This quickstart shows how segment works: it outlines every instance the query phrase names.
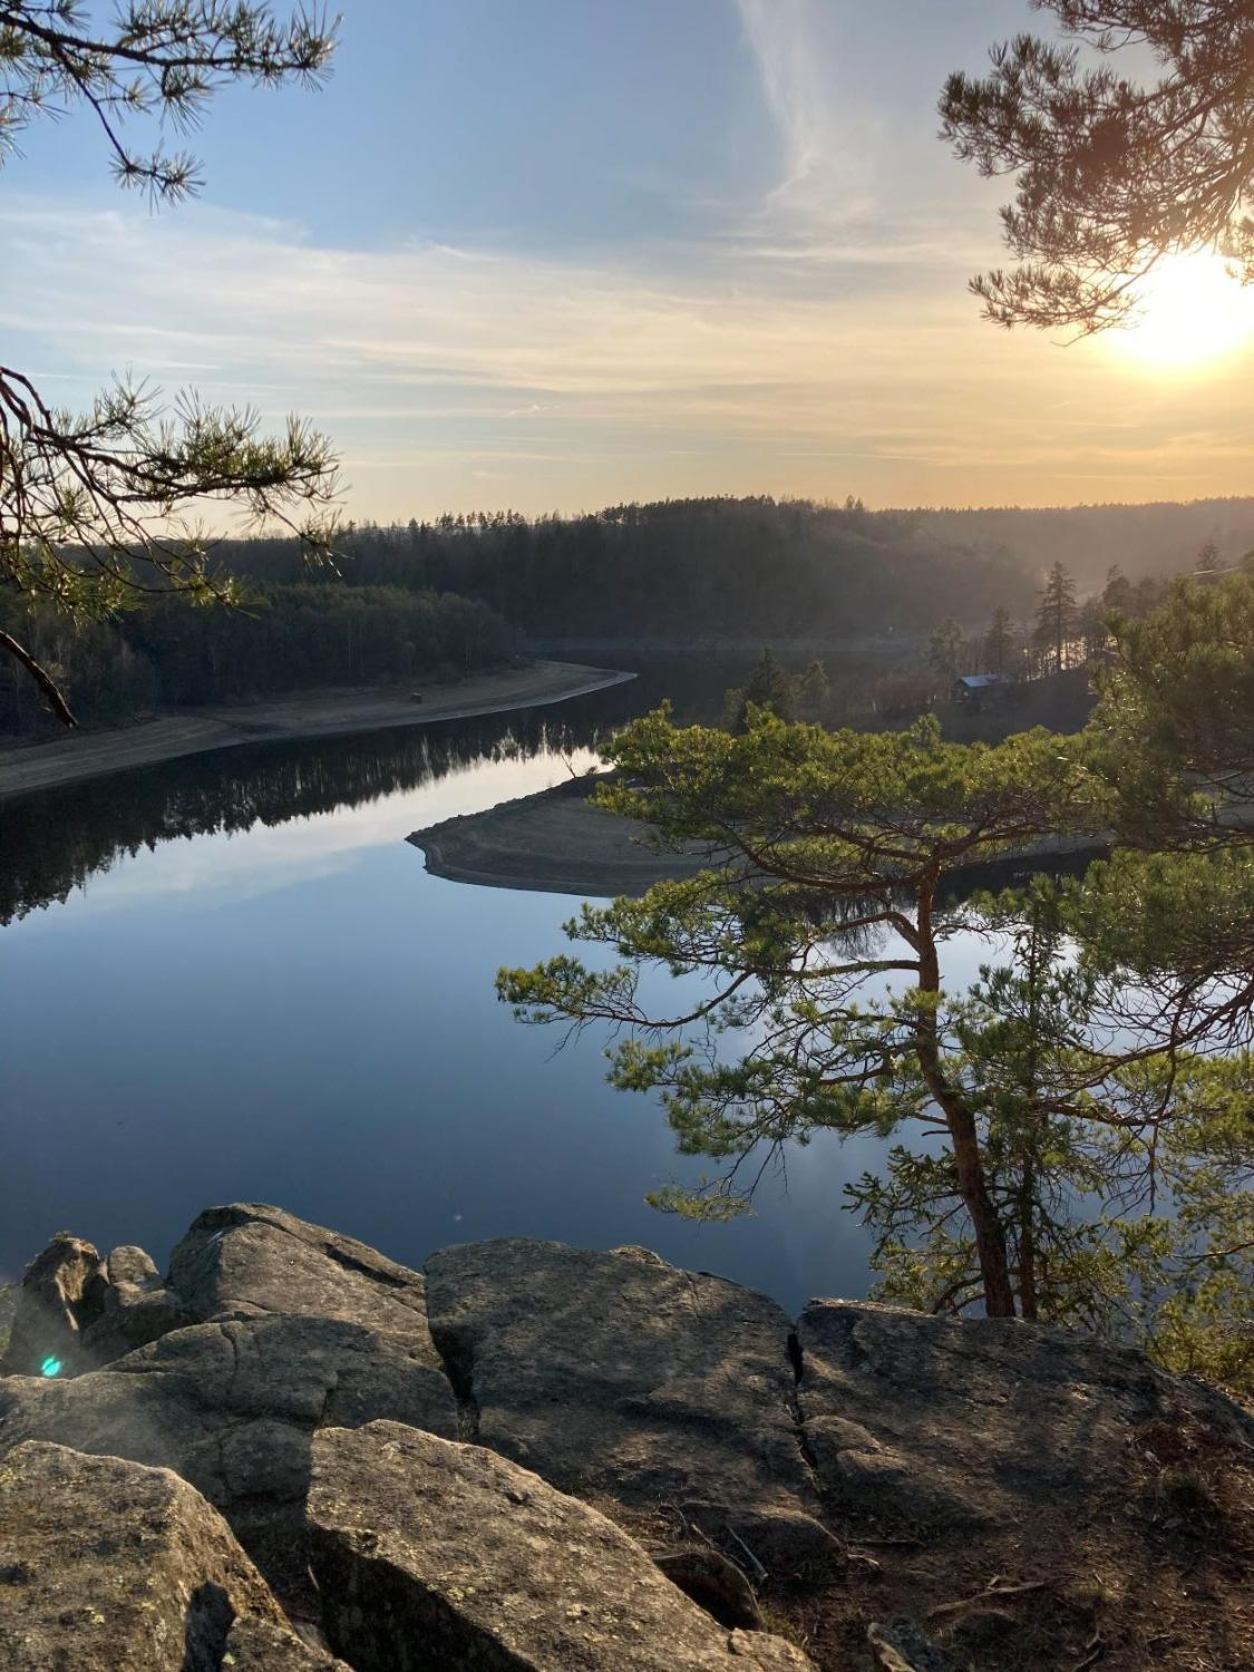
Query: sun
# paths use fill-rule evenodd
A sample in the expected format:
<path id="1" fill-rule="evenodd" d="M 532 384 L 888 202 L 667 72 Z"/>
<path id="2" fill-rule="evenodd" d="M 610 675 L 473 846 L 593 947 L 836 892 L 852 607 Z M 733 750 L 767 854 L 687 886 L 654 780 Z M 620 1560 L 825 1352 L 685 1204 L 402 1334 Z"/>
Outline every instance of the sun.
<path id="1" fill-rule="evenodd" d="M 1127 328 L 1114 334 L 1121 352 L 1128 357 L 1160 366 L 1186 367 L 1208 363 L 1233 353 L 1254 335 L 1254 287 L 1243 287 L 1220 256 L 1207 249 L 1171 255 L 1160 261 L 1138 288 L 1138 305 Z"/>

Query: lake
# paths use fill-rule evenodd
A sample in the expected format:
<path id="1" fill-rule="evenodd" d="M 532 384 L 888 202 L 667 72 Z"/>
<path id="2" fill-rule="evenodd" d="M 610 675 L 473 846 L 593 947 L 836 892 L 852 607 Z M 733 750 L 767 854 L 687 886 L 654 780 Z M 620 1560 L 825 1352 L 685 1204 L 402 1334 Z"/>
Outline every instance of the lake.
<path id="1" fill-rule="evenodd" d="M 811 1294 L 865 1294 L 867 1239 L 841 1204 L 839 1184 L 877 1161 L 879 1141 L 816 1141 L 761 1187 L 755 1216 L 724 1226 L 694 1225 L 649 1209 L 644 1194 L 669 1180 L 693 1181 L 712 1165 L 678 1157 L 658 1106 L 607 1087 L 600 1041 L 589 1034 L 559 1050 L 558 1030 L 520 1027 L 492 991 L 498 965 L 531 963 L 566 946 L 560 928 L 576 904 L 571 898 L 468 886 L 427 876 L 410 831 L 547 787 L 591 762 L 596 732 L 649 705 L 659 692 L 654 678 L 547 709 L 362 736 L 232 749 L 17 801 L 0 808 L 0 895 L 4 1077 L 0 1105 L 0 1281 L 14 1279 L 55 1230 L 69 1229 L 102 1247 L 138 1241 L 160 1262 L 201 1207 L 234 1199 L 266 1200 L 360 1238 L 409 1265 L 448 1243 L 502 1236 L 541 1236 L 597 1248 L 643 1242 L 674 1262 L 723 1274 L 797 1307 Z M 986 950 L 973 944 L 952 954 L 973 969 Z"/>

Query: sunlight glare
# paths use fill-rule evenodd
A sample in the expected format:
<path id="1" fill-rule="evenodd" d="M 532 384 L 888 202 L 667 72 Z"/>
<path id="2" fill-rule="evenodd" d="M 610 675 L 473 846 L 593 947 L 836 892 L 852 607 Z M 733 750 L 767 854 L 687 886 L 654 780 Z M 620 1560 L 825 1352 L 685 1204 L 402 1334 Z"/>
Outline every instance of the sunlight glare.
<path id="1" fill-rule="evenodd" d="M 1172 255 L 1160 262 L 1139 288 L 1140 305 L 1127 330 L 1116 334 L 1124 355 L 1158 365 L 1183 367 L 1208 362 L 1231 354 L 1254 335 L 1254 287 L 1243 287 L 1220 256 L 1207 249 Z"/>

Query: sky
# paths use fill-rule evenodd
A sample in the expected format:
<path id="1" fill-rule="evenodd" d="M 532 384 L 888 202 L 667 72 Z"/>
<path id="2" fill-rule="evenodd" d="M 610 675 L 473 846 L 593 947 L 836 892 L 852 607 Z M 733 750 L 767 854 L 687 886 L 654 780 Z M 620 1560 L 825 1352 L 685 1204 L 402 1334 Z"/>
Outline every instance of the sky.
<path id="1" fill-rule="evenodd" d="M 49 399 L 75 406 L 116 372 L 258 410 L 268 426 L 297 411 L 332 436 L 342 455 L 349 516 L 391 521 L 477 508 L 572 512 L 627 500 L 714 493 L 770 493 L 891 505 L 1054 504 L 1187 498 L 1254 492 L 1254 290 L 1235 293 L 1241 327 L 1179 360 L 1143 352 L 1136 333 L 1079 343 L 987 325 L 965 282 L 1002 259 L 997 214 L 1008 183 L 981 180 L 937 139 L 936 97 L 949 69 L 980 70 L 992 42 L 1049 19 L 1013 0 L 350 0 L 330 81 L 321 91 L 229 89 L 191 140 L 206 179 L 197 201 L 156 211 L 112 185 L 104 147 L 85 116 L 32 128 L 0 175 L 0 358 L 34 375 Z M 1210 298 L 1186 287 L 1172 321 L 1210 315 Z"/>

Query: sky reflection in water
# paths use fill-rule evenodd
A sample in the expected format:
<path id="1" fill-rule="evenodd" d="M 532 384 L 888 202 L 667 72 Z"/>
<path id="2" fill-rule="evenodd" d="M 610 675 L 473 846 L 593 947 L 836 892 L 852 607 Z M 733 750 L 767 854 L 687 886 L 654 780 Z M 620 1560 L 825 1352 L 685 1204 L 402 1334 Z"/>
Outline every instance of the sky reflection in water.
<path id="1" fill-rule="evenodd" d="M 811 1294 L 865 1292 L 867 1239 L 840 1205 L 839 1182 L 875 1162 L 878 1141 L 816 1142 L 761 1188 L 756 1215 L 728 1226 L 693 1226 L 647 1208 L 645 1192 L 672 1179 L 694 1181 L 704 1164 L 679 1158 L 658 1108 L 605 1086 L 601 1041 L 589 1034 L 559 1051 L 557 1030 L 519 1027 L 492 993 L 497 966 L 531 962 L 559 950 L 570 898 L 464 886 L 430 877 L 405 837 L 412 829 L 542 788 L 594 758 L 586 745 L 597 704 L 569 705 L 570 734 L 553 739 L 550 714 L 199 758 L 20 804 L 2 818 L 9 912 L 34 907 L 0 932 L 4 988 L 0 1277 L 14 1277 L 55 1230 L 69 1228 L 102 1246 L 139 1241 L 160 1261 L 200 1207 L 231 1199 L 263 1199 L 360 1237 L 408 1264 L 451 1242 L 524 1234 L 598 1247 L 641 1241 L 671 1259 L 765 1289 L 793 1308 Z M 971 945 L 952 954 L 972 970 L 986 951 Z M 294 804 L 332 805 L 342 794 L 344 806 L 290 817 Z M 85 870 L 84 885 L 39 908 Z M 148 848 L 111 857 L 114 842 Z"/>

